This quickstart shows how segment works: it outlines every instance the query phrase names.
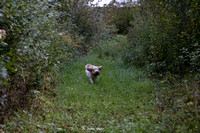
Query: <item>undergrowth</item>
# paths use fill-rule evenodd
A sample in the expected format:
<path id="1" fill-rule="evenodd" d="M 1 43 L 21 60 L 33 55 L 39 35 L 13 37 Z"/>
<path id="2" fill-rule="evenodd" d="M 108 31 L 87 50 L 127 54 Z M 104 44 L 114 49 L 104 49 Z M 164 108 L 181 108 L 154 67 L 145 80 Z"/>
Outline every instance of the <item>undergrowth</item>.
<path id="1" fill-rule="evenodd" d="M 103 42 L 101 47 L 95 49 L 86 56 L 78 58 L 67 64 L 60 72 L 58 84 L 53 92 L 40 93 L 38 90 L 33 92 L 35 97 L 30 110 L 18 110 L 15 115 L 9 118 L 6 124 L 0 126 L 2 132 L 6 131 L 9 132 L 198 132 L 199 130 L 199 85 L 197 81 L 187 80 L 178 81 L 174 76 L 168 75 L 166 79 L 156 81 L 147 77 L 145 71 L 134 67 L 130 68 L 125 67 L 120 55 L 127 42 L 126 37 L 118 36 L 111 40 Z M 91 84 L 85 74 L 85 64 L 90 63 L 96 65 L 102 65 L 103 69 L 96 84 Z"/>
<path id="2" fill-rule="evenodd" d="M 106 53 L 110 50 L 114 48 L 118 49 L 121 43 L 126 43 L 126 37 L 118 37 L 113 40 L 105 42 L 102 45 L 108 49 L 97 48 L 86 56 L 77 59 L 73 62 L 68 64 L 60 73 L 59 83 L 55 90 L 55 94 L 41 94 L 38 92 L 34 92 L 36 97 L 31 111 L 23 110 L 18 110 L 14 117 L 9 118 L 6 125 L 1 125 L 2 131 L 21 132 L 34 132 L 38 131 L 45 132 L 86 132 L 90 131 L 111 132 L 129 132 L 133 131 L 140 132 L 151 130 L 153 129 L 151 121 L 156 117 L 153 113 L 155 100 L 154 89 L 155 84 L 145 77 L 145 73 L 141 70 L 134 68 L 124 68 L 122 60 L 115 54 L 111 55 Z M 98 65 L 103 65 L 103 69 L 96 84 L 90 84 L 85 74 L 84 70 L 87 63 Z"/>

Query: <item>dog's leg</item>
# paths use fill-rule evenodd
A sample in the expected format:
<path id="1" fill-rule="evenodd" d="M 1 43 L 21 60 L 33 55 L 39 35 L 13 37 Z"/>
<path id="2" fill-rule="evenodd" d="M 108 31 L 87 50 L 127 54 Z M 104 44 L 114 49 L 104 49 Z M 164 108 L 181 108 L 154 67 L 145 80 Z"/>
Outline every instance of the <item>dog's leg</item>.
<path id="1" fill-rule="evenodd" d="M 97 77 L 93 77 L 93 79 L 92 77 L 93 83 L 97 83 L 96 82 Z"/>
<path id="2" fill-rule="evenodd" d="M 93 85 L 94 82 L 92 78 L 90 78 L 90 81 Z"/>

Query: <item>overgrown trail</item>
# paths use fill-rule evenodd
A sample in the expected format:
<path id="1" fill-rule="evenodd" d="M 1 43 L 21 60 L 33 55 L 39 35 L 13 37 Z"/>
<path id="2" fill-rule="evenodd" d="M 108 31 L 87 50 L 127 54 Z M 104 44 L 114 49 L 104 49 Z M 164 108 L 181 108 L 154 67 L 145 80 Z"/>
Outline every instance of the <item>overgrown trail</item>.
<path id="1" fill-rule="evenodd" d="M 150 80 L 146 78 L 144 73 L 142 70 L 126 68 L 119 56 L 120 50 L 122 50 L 124 43 L 126 43 L 126 38 L 122 37 L 119 37 L 109 41 L 102 43 L 102 47 L 94 50 L 86 56 L 77 59 L 64 67 L 60 75 L 59 82 L 55 90 L 57 95 L 54 100 L 50 95 L 39 95 L 33 104 L 39 107 L 34 107 L 34 113 L 23 111 L 19 111 L 13 119 L 13 123 L 9 123 L 5 129 L 16 132 L 70 132 L 141 132 L 146 132 L 155 129 L 156 125 L 151 126 L 154 118 L 154 108 L 155 98 L 153 89 L 154 85 Z M 102 65 L 103 69 L 96 84 L 90 84 L 88 79 L 85 74 L 85 64 L 90 63 L 96 65 Z M 18 125 L 14 130 L 12 125 Z"/>
<path id="2" fill-rule="evenodd" d="M 74 131 L 83 132 L 92 130 L 97 131 L 112 131 L 116 132 L 141 131 L 146 131 L 150 130 L 150 119 L 153 117 L 150 115 L 154 105 L 152 100 L 153 94 L 153 86 L 152 82 L 146 79 L 142 71 L 135 69 L 128 69 L 124 68 L 121 59 L 112 57 L 108 53 L 106 57 L 103 55 L 110 51 L 96 49 L 90 53 L 86 56 L 78 59 L 77 61 L 70 64 L 63 70 L 61 74 L 60 83 L 57 87 L 59 94 L 56 104 L 58 111 L 53 114 L 53 120 L 57 123 L 61 123 L 61 130 L 68 131 Z M 102 65 L 103 69 L 96 84 L 90 84 L 88 79 L 85 74 L 85 65 L 89 63 L 97 65 Z M 111 41 L 104 44 L 105 45 L 113 45 L 109 47 L 117 47 L 120 42 L 115 41 Z"/>

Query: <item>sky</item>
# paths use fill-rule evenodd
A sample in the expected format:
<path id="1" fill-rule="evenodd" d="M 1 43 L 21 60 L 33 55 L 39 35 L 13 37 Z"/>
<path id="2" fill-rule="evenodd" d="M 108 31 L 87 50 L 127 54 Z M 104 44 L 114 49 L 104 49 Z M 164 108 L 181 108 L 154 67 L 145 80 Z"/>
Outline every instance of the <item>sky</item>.
<path id="1" fill-rule="evenodd" d="M 102 7 L 104 4 L 109 4 L 112 0 L 95 0 L 91 3 L 96 4 L 98 1 L 99 4 L 97 5 Z M 117 0 L 118 2 L 120 2 L 118 1 L 123 2 L 128 0 Z"/>
<path id="2" fill-rule="evenodd" d="M 111 0 L 94 0 L 93 3 L 94 4 L 96 4 L 98 1 L 99 4 L 98 5 L 102 7 L 104 4 L 109 4 Z"/>

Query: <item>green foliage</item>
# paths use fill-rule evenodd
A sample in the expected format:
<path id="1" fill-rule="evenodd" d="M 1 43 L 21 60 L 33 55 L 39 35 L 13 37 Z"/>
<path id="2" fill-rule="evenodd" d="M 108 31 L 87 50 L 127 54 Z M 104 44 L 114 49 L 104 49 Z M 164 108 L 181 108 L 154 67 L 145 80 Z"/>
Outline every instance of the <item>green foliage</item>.
<path id="1" fill-rule="evenodd" d="M 117 60 L 115 59 L 121 58 L 124 53 L 126 46 L 128 42 L 126 37 L 121 35 L 119 35 L 115 36 L 113 39 L 106 41 L 102 42 L 102 43 L 99 47 L 98 52 L 99 50 L 99 55 L 97 56 L 101 59 L 107 57 L 112 57 L 112 60 Z"/>
<path id="2" fill-rule="evenodd" d="M 32 91 L 34 98 L 30 110 L 20 109 L 11 117 L 6 120 L 6 124 L 0 124 L 1 131 L 14 132 L 186 132 L 199 132 L 199 84 L 199 76 L 191 79 L 185 77 L 187 80 L 178 81 L 175 76 L 168 73 L 167 79 L 155 82 L 147 78 L 146 74 L 142 69 L 130 68 L 125 68 L 121 57 L 120 48 L 127 44 L 126 38 L 122 36 L 118 36 L 112 40 L 103 42 L 102 47 L 97 48 L 86 56 L 76 59 L 66 65 L 62 70 L 59 77 L 59 82 L 54 93 L 50 92 L 42 93 L 36 90 Z M 91 84 L 85 74 L 84 69 L 84 66 L 88 63 L 99 65 L 103 65 L 103 69 L 96 84 Z"/>
<path id="3" fill-rule="evenodd" d="M 33 90 L 38 91 L 46 90 L 54 87 L 57 76 L 57 72 L 61 65 L 76 55 L 80 55 L 80 53 L 86 53 L 90 48 L 96 44 L 103 38 L 107 36 L 108 30 L 105 30 L 106 25 L 103 21 L 103 15 L 98 10 L 88 6 L 85 1 L 76 0 L 74 1 L 62 1 L 30 0 L 26 1 L 24 0 L 2 0 L 0 3 L 0 29 L 5 30 L 7 34 L 0 37 L 0 90 L 0 108 L 1 118 L 0 122 L 2 122 L 5 115 L 12 113 L 13 110 L 18 107 L 23 108 L 28 104 Z"/>
<path id="4" fill-rule="evenodd" d="M 159 125 L 158 131 L 163 132 L 199 132 L 199 116 L 200 118 L 199 109 L 199 89 L 200 55 L 199 38 L 200 30 L 199 32 L 200 20 L 199 22 L 200 15 L 198 10 L 200 5 L 199 1 L 192 1 L 188 0 L 184 1 L 176 1 L 146 0 L 140 0 L 138 5 L 134 10 L 134 18 L 132 22 L 132 26 L 129 31 L 128 36 L 129 44 L 128 44 L 123 57 L 124 62 L 132 66 L 145 67 L 151 75 L 164 78 L 164 86 L 156 88 L 158 115 L 154 122 Z"/>
<path id="5" fill-rule="evenodd" d="M 140 5 L 135 10 L 134 20 L 132 22 L 132 27 L 129 32 L 128 37 L 130 41 L 130 45 L 128 46 L 127 51 L 125 57 L 125 62 L 141 66 L 146 66 L 149 71 L 153 74 L 170 72 L 175 74 L 182 75 L 189 72 L 193 73 L 200 72 L 200 66 L 199 60 L 200 54 L 199 52 L 200 48 L 199 41 L 199 37 L 198 37 L 200 33 L 199 29 L 200 23 L 199 19 L 200 13 L 199 15 L 198 9 L 200 4 L 199 1 L 189 1 L 191 0 L 183 1 L 159 1 L 161 0 L 153 1 L 148 1 L 139 1 Z"/>
<path id="6" fill-rule="evenodd" d="M 57 75 L 53 74 L 58 70 L 58 66 L 61 60 L 64 59 L 66 60 L 70 51 L 67 45 L 60 36 L 57 35 L 57 31 L 55 25 L 58 21 L 55 19 L 59 17 L 59 12 L 55 11 L 53 7 L 47 2 L 38 0 L 38 1 L 33 0 L 27 1 L 16 0 L 16 1 L 0 1 L 1 10 L 1 14 L 3 14 L 0 25 L 6 31 L 7 35 L 5 40 L 1 40 L 0 51 L 0 56 L 1 60 L 0 65 L 1 73 L 0 78 L 1 76 L 1 97 L 0 101 L 1 113 L 6 114 L 12 112 L 13 108 L 18 107 L 22 107 L 28 102 L 27 95 L 31 89 L 38 89 L 45 84 L 47 79 L 43 78 L 47 75 L 51 73 L 55 76 L 53 80 L 48 80 L 49 84 L 53 84 Z M 5 115 L 1 115 L 2 117 Z"/>
<path id="7" fill-rule="evenodd" d="M 3 131 L 18 132 L 93 132 L 142 132 L 154 130 L 155 126 L 151 126 L 151 122 L 154 118 L 152 112 L 155 99 L 154 100 L 153 88 L 154 84 L 146 78 L 144 73 L 137 69 L 127 69 L 123 67 L 123 63 L 121 59 L 117 57 L 114 61 L 112 56 L 102 55 L 103 59 L 98 57 L 101 52 L 106 53 L 107 50 L 112 50 L 113 46 L 119 47 L 125 39 L 124 37 L 118 37 L 113 40 L 104 42 L 103 46 L 107 46 L 107 49 L 98 48 L 93 52 L 70 63 L 61 71 L 58 86 L 56 87 L 57 95 L 53 102 L 52 97 L 48 97 L 41 94 L 40 93 L 38 98 L 40 102 L 34 105 L 43 104 L 41 109 L 33 108 L 34 112 L 20 111 L 13 117 L 9 119 L 13 120 L 7 123 L 9 124 L 4 125 L 2 129 Z M 85 69 L 84 67 L 88 62 L 97 65 L 103 65 L 103 69 L 96 84 L 91 84 L 85 74 Z"/>
<path id="8" fill-rule="evenodd" d="M 110 24 L 115 26 L 117 29 L 117 33 L 120 34 L 127 34 L 128 32 L 129 27 L 131 27 L 131 22 L 133 19 L 133 10 L 134 8 L 132 6 L 128 5 L 127 6 L 122 4 L 121 6 L 118 2 L 118 6 L 116 3 L 110 3 L 108 7 L 106 7 L 106 9 L 109 14 L 111 18 L 111 20 L 109 17 Z"/>
<path id="9" fill-rule="evenodd" d="M 109 29 L 106 25 L 104 21 L 103 9 L 99 8 L 95 8 L 87 5 L 87 1 L 85 0 L 80 0 L 68 1 L 62 0 L 58 3 L 60 3 L 60 5 L 57 10 L 61 11 L 62 12 L 60 16 L 60 22 L 66 30 L 65 33 L 69 33 L 72 34 L 73 39 L 79 39 L 82 41 L 78 44 L 79 46 L 79 52 L 87 52 L 90 48 L 95 46 L 103 39 L 109 38 Z M 66 9 L 66 5 L 68 5 L 67 7 Z M 67 24 L 66 20 L 68 20 Z"/>
<path id="10" fill-rule="evenodd" d="M 199 89 L 199 75 L 191 78 L 187 77 L 180 81 L 175 78 L 176 77 L 169 74 L 168 73 L 168 78 L 164 80 L 163 79 L 164 85 L 161 86 L 156 88 L 156 94 L 157 96 L 156 101 L 158 109 L 158 113 L 159 115 L 155 121 L 157 123 L 159 123 L 160 127 L 159 127 L 161 132 L 165 131 L 170 132 L 199 132 L 200 107 L 199 98 L 200 100 Z"/>
<path id="11" fill-rule="evenodd" d="M 0 132 L 8 131 L 13 132 L 83 132 L 89 131 L 116 132 L 190 132 L 199 132 L 199 120 L 200 116 L 199 111 L 199 89 L 200 55 L 199 38 L 200 30 L 199 1 L 195 0 L 192 1 L 188 0 L 174 1 L 168 0 L 164 1 L 160 0 L 137 0 L 139 4 L 132 7 L 132 2 L 124 3 L 123 8 L 119 5 L 115 6 L 112 5 L 105 8 L 95 8 L 87 5 L 88 0 L 63 0 L 59 1 L 55 0 L 2 0 L 0 3 L 0 122 L 6 122 L 0 125 Z M 90 84 L 84 72 L 84 66 L 88 63 L 102 65 L 104 67 L 98 82 L 94 85 Z M 109 41 L 105 41 L 86 56 L 74 60 L 72 57 L 86 53 L 100 41 L 105 38 L 110 38 L 109 33 L 110 27 L 114 29 L 115 25 L 118 28 L 120 33 L 128 33 L 127 37 L 119 35 Z M 167 79 L 159 82 L 160 86 L 147 79 L 147 74 L 143 71 L 135 68 L 134 65 L 147 68 L 148 72 L 153 75 L 160 76 L 166 75 Z M 67 62 L 66 66 L 60 75 L 59 82 L 56 93 L 50 88 L 54 88 L 58 79 L 58 70 L 64 62 Z M 111 25 L 107 26 L 104 21 L 110 16 L 113 19 L 105 21 Z M 111 11 L 109 16 L 106 11 Z M 4 117 L 7 115 L 11 117 Z M 129 65 L 133 66 L 128 68 Z"/>
<path id="12" fill-rule="evenodd" d="M 8 75 L 4 65 L 4 62 L 2 61 L 0 63 L 0 88 L 4 83 L 5 85 L 7 76 Z M 0 56 L 1 54 L 0 59 L 2 60 L 3 58 L 3 51 L 4 53 L 3 48 L 8 44 L 4 42 L 4 41 L 6 37 L 6 31 L 1 29 L 0 30 L 0 54 L 1 52 Z"/>

